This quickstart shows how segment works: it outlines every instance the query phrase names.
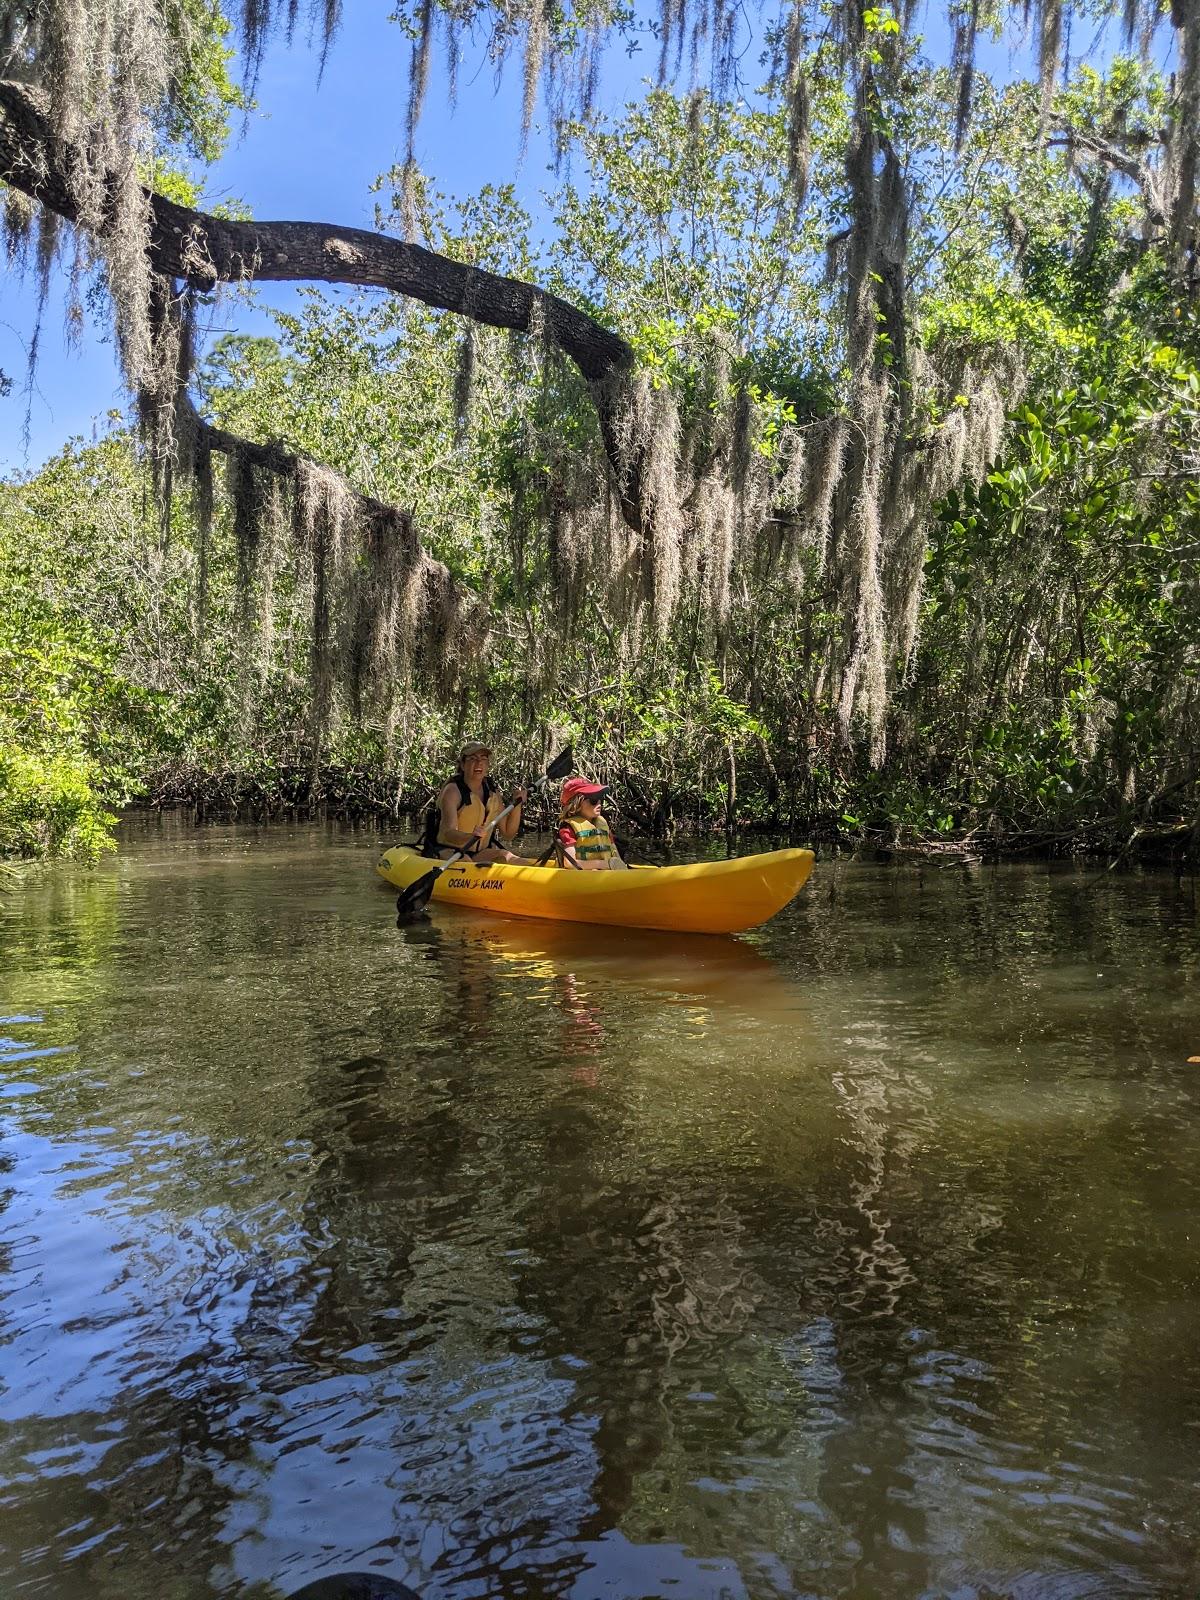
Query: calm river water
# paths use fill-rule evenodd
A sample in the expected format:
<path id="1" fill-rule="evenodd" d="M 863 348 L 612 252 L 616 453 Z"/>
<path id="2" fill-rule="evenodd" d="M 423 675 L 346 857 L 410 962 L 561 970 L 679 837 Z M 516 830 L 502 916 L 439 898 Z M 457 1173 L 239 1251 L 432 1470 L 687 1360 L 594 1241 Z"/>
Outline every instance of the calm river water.
<path id="1" fill-rule="evenodd" d="M 1200 1593 L 1200 1064 L 1200 929 L 1194 883 L 1081 869 L 916 870 L 821 862 L 796 904 L 755 936 L 688 940 L 434 911 L 427 925 L 400 932 L 372 872 L 379 836 L 324 828 L 189 828 L 170 822 L 130 826 L 120 855 L 95 871 L 36 874 L 0 901 L 0 1594 L 68 1600 L 260 1600 L 337 1569 L 377 1568 L 440 1600 L 490 1596 L 705 1600 L 806 1596 L 1056 1599 Z"/>

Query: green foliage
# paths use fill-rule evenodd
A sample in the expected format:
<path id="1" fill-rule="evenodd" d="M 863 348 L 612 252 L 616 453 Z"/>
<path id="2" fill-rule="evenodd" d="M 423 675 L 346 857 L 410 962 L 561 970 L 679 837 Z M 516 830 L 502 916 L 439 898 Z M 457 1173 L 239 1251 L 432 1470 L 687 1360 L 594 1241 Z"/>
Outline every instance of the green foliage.
<path id="1" fill-rule="evenodd" d="M 111 843 L 111 806 L 124 804 L 141 786 L 148 737 L 154 741 L 158 711 L 156 696 L 122 677 L 112 646 L 91 632 L 85 619 L 61 602 L 45 582 L 45 562 L 28 560 L 28 548 L 15 554 L 0 520 L 0 855 L 38 856 L 59 854 L 90 862 Z"/>
<path id="2" fill-rule="evenodd" d="M 112 828 L 117 819 L 103 808 L 97 774 L 90 764 L 65 756 L 38 756 L 29 754 L 18 745 L 5 742 L 0 744 L 0 852 L 5 856 L 37 857 L 58 855 L 91 863 L 105 850 L 113 848 Z"/>
<path id="3" fill-rule="evenodd" d="M 1180 345 L 1159 343 L 1122 320 L 1104 335 L 1078 336 L 1067 386 L 1031 396 L 1016 412 L 1011 452 L 978 488 L 966 486 L 948 498 L 930 550 L 928 620 L 914 710 L 929 716 L 932 676 L 951 661 L 964 763 L 956 798 L 976 818 L 1000 814 L 1063 824 L 1134 807 L 1139 796 L 1183 795 L 1195 786 L 1200 664 L 1200 494 L 1194 478 L 1200 454 L 1200 369 Z M 1195 323 L 1183 316 L 1179 325 L 1194 345 Z"/>
<path id="4" fill-rule="evenodd" d="M 204 203 L 203 169 L 220 159 L 229 139 L 231 117 L 248 112 L 252 103 L 229 70 L 236 54 L 231 40 L 232 26 L 217 0 L 182 0 L 164 11 L 173 64 L 168 98 L 152 112 L 157 147 L 141 176 L 144 183 L 179 204 L 196 208 Z M 242 215 L 245 209 L 236 203 L 225 202 L 214 208 L 219 215 Z"/>
<path id="5" fill-rule="evenodd" d="M 244 112 L 249 106 L 244 92 L 231 76 L 229 68 L 235 53 L 231 40 L 232 27 L 217 0 L 186 0 L 164 9 L 164 17 L 176 52 L 171 97 L 160 113 L 159 134 L 167 144 L 205 164 L 218 160 L 228 139 L 232 112 Z"/>
<path id="6" fill-rule="evenodd" d="M 825 243 L 845 228 L 847 93 L 813 51 L 812 176 L 802 209 L 789 197 L 790 125 L 775 91 L 747 103 L 655 90 L 619 118 L 573 130 L 584 174 L 557 186 L 543 240 L 508 186 L 450 203 L 418 184 L 416 198 L 425 238 L 445 255 L 546 284 L 622 328 L 652 382 L 670 391 L 691 445 L 732 450 L 715 423 L 739 393 L 757 402 L 745 454 L 777 475 L 778 501 L 765 530 L 738 530 L 746 552 L 721 616 L 676 614 L 665 632 L 614 627 L 603 594 L 587 594 L 568 624 L 550 601 L 573 554 L 545 537 L 560 484 L 595 460 L 596 410 L 577 373 L 538 333 L 510 335 L 386 299 L 306 291 L 269 338 L 222 338 L 200 372 L 203 409 L 230 431 L 309 453 L 379 499 L 412 509 L 427 548 L 487 599 L 494 621 L 488 653 L 467 693 L 450 705 L 398 690 L 374 703 L 337 701 L 316 775 L 309 700 L 311 562 L 281 526 L 274 560 L 239 590 L 237 549 L 226 511 L 204 550 L 206 610 L 200 615 L 201 553 L 191 506 L 180 500 L 166 534 L 149 515 L 145 476 L 126 437 L 68 450 L 33 479 L 0 487 L 0 848 L 92 856 L 107 836 L 110 810 L 138 792 L 252 795 L 269 805 L 336 791 L 420 798 L 461 732 L 487 732 L 513 760 L 541 758 L 543 732 L 574 739 L 582 764 L 616 781 L 637 826 L 664 829 L 692 819 L 874 836 L 1078 837 L 1098 825 L 1184 821 L 1200 810 L 1200 325 L 1154 244 L 1135 236 L 1130 194 L 1028 137 L 1040 111 L 1037 85 L 976 83 L 977 116 L 960 155 L 954 149 L 949 74 L 920 60 L 880 9 L 862 22 L 875 63 L 879 122 L 901 145 L 916 205 L 905 270 L 907 327 L 889 320 L 884 364 L 908 400 L 903 425 L 933 453 L 991 403 L 996 421 L 987 459 L 961 460 L 953 492 L 911 535 L 925 562 L 912 652 L 896 662 L 885 762 L 873 768 L 862 728 L 842 738 L 834 682 L 845 630 L 835 572 L 853 520 L 841 504 L 827 541 L 787 482 L 783 433 L 853 410 L 838 303 L 840 257 L 826 281 Z M 1135 136 L 1165 115 L 1164 86 L 1152 73 L 1119 59 L 1102 75 L 1082 68 L 1058 98 L 1064 125 Z M 223 104 L 224 36 L 216 25 L 196 82 L 213 117 Z M 404 174 L 379 180 L 381 223 L 402 221 Z M 193 149 L 202 158 L 222 128 L 210 120 Z M 884 564 L 885 605 L 906 601 Z M 577 501 L 605 493 L 585 476 Z"/>
<path id="7" fill-rule="evenodd" d="M 823 244 L 820 219 L 807 214 L 798 219 L 784 203 L 788 148 L 785 112 L 725 104 L 702 92 L 687 97 L 656 89 L 614 121 L 601 121 L 573 130 L 590 173 L 587 184 L 563 186 L 556 197 L 556 225 L 550 265 L 556 281 L 567 283 L 630 337 L 664 353 L 680 337 L 724 330 L 735 348 L 748 349 L 771 338 L 808 351 L 815 366 L 829 346 L 818 276 L 811 270 Z"/>

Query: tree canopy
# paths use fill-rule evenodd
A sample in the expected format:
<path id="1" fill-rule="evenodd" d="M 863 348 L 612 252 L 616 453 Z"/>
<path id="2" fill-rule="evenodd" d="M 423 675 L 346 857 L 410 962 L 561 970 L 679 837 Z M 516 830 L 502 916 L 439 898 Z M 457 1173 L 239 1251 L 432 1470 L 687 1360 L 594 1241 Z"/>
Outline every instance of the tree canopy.
<path id="1" fill-rule="evenodd" d="M 1038 5 L 1031 73 L 997 82 L 976 65 L 978 41 L 1021 27 L 1026 8 L 952 6 L 947 16 L 803 2 L 766 13 L 750 39 L 732 7 L 667 0 L 653 20 L 623 6 L 417 5 L 395 14 L 413 40 L 401 164 L 381 177 L 377 231 L 217 214 L 179 168 L 215 157 L 267 51 L 300 25 L 337 49 L 338 7 L 246 3 L 236 30 L 208 0 L 8 8 L 0 28 L 0 159 L 9 243 L 45 277 L 65 251 L 73 283 L 102 286 L 141 423 L 124 495 L 149 472 L 157 508 L 137 536 L 157 565 L 176 765 L 280 764 L 408 773 L 482 697 L 495 721 L 524 734 L 548 714 L 574 718 L 597 760 L 623 772 L 649 826 L 683 805 L 720 814 L 756 813 L 952 834 L 1141 810 L 1144 824 L 1195 791 L 1197 636 L 1197 161 L 1200 154 L 1200 7 Z M 414 139 L 440 29 L 452 64 L 467 37 L 522 73 L 526 125 L 541 94 L 563 164 L 546 225 L 534 228 L 510 189 L 447 201 L 416 168 Z M 223 287 L 274 280 L 360 286 L 362 299 L 336 303 L 315 289 L 268 343 L 230 336 L 196 360 L 195 310 Z M 651 32 L 658 82 L 623 110 L 597 103 L 600 59 Z M 47 479 L 5 490 L 6 535 L 19 554 Z M 96 606 L 58 593 L 39 627 L 91 628 Z M 1096 65 L 1071 55 L 1071 35 L 1109 27 Z M 90 474 L 88 452 L 70 452 L 54 469 L 59 486 Z M 121 681 L 155 694 L 144 665 Z"/>

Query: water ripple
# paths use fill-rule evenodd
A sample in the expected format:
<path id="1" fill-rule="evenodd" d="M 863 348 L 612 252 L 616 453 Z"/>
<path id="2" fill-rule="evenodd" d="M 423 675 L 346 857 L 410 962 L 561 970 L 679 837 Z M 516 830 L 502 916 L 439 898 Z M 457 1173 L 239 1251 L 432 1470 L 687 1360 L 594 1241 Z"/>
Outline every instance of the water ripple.
<path id="1" fill-rule="evenodd" d="M 403 935 L 364 883 L 358 843 L 324 832 L 217 833 L 126 850 L 65 905 L 34 881 L 23 892 L 12 965 L 1 980 L 0 1479 L 4 1591 L 91 1600 L 119 1581 L 124 1600 L 158 1600 L 167 1582 L 196 1600 L 230 1600 L 347 1566 L 397 1571 L 434 1600 L 505 1594 L 759 1600 L 803 1596 L 1050 1600 L 1198 1593 L 1195 1443 L 1200 1434 L 1200 1075 L 1188 1075 L 1200 965 L 1196 917 L 1164 884 L 1114 877 L 1081 894 L 1069 877 L 1019 872 L 961 879 L 822 865 L 820 889 L 751 941 L 681 941 L 445 915 Z"/>

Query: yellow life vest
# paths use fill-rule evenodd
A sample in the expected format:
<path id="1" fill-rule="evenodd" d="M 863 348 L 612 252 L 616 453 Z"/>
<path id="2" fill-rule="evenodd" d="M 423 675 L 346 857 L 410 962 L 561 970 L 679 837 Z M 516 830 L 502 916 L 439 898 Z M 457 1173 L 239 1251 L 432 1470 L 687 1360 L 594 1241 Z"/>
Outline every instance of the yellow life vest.
<path id="1" fill-rule="evenodd" d="M 617 857 L 617 850 L 607 823 L 603 816 L 599 815 L 592 822 L 580 816 L 567 817 L 563 823 L 575 836 L 575 854 L 579 860 L 609 860 Z"/>
<path id="2" fill-rule="evenodd" d="M 456 826 L 457 831 L 470 833 L 496 816 L 503 808 L 503 800 L 498 790 L 494 788 L 489 780 L 485 780 L 484 801 L 477 799 L 467 787 L 460 775 L 451 781 L 457 785 L 460 797 Z M 439 829 L 438 844 L 446 848 L 460 848 L 454 842 L 443 837 Z"/>

